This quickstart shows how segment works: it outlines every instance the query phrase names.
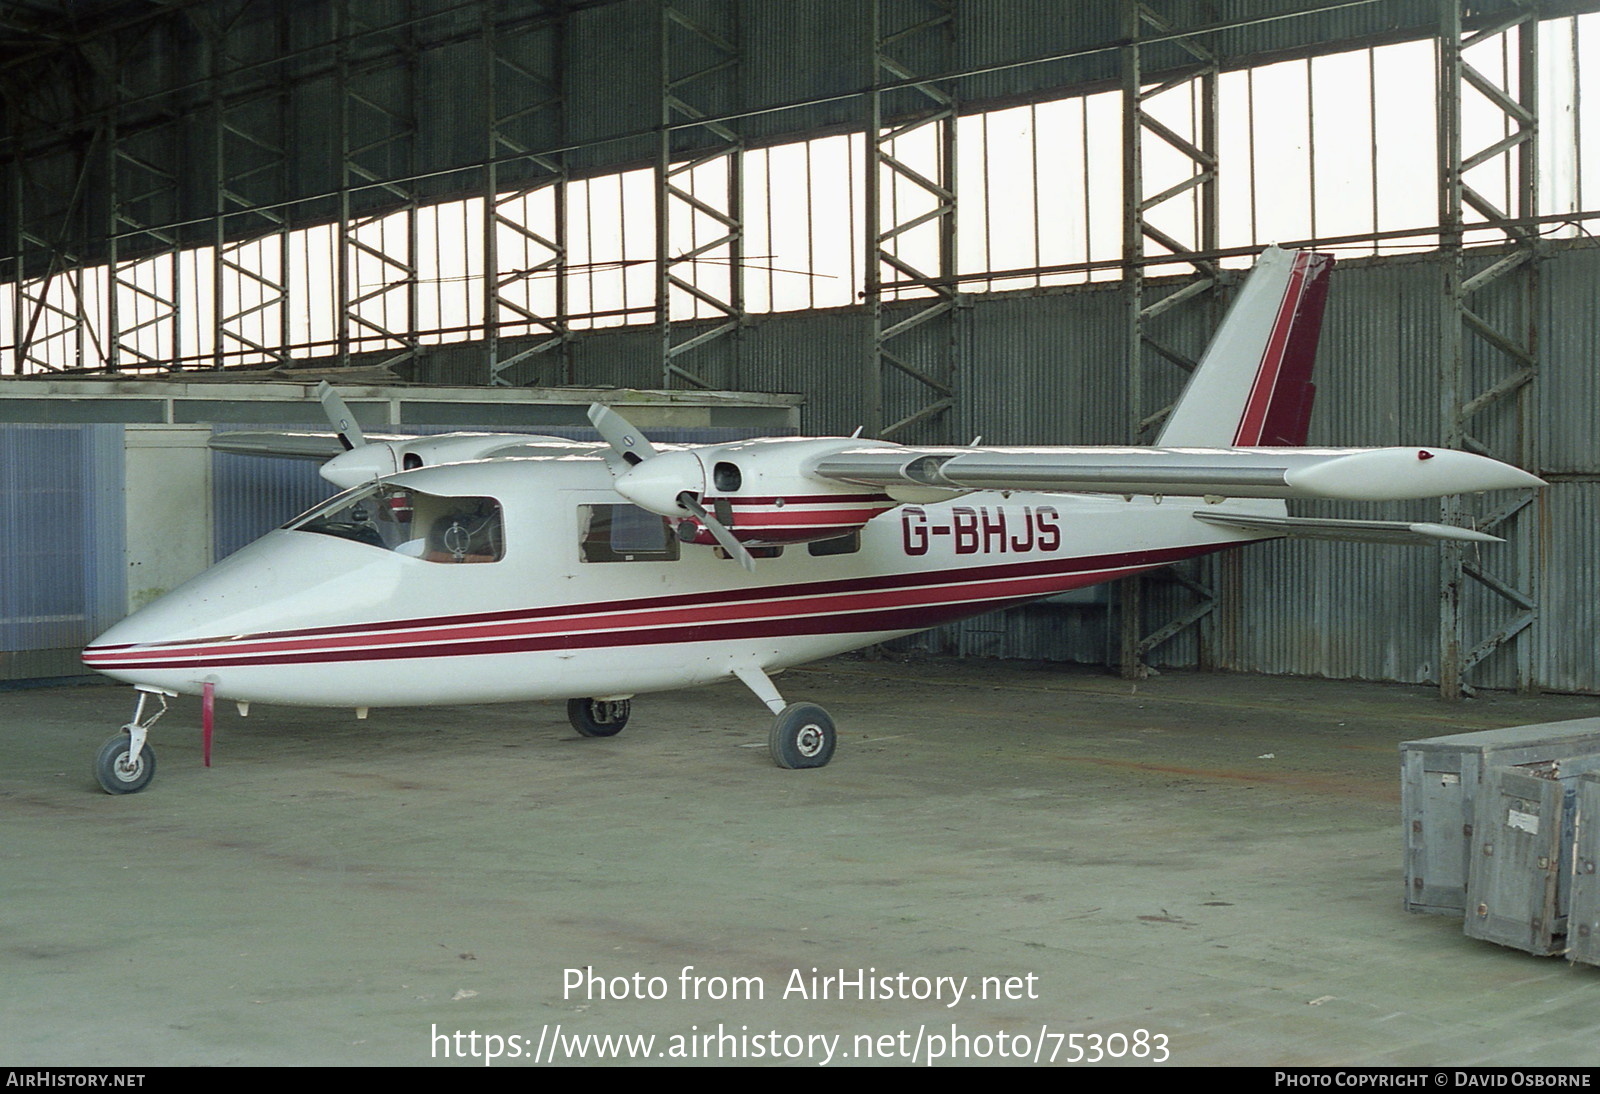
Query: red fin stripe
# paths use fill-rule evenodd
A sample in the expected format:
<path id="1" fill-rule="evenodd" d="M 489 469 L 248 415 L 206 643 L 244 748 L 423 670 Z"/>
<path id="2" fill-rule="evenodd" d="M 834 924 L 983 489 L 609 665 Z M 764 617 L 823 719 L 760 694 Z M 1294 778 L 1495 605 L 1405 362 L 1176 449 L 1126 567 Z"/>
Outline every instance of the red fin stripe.
<path id="1" fill-rule="evenodd" d="M 1236 446 L 1260 445 L 1264 425 L 1283 366 L 1286 348 L 1306 283 L 1308 252 L 1295 254 L 1290 275 L 1279 309 L 1233 441 Z"/>

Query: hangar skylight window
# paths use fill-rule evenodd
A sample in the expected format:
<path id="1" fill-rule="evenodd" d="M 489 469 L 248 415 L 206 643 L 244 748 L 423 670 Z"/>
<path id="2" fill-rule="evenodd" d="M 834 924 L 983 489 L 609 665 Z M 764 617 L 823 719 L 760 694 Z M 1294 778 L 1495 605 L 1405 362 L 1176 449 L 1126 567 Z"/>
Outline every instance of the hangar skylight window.
<path id="1" fill-rule="evenodd" d="M 427 344 L 514 337 L 535 339 L 534 354 L 576 330 L 656 323 L 662 293 L 673 321 L 862 304 L 868 278 L 867 187 L 876 186 L 883 222 L 876 242 L 912 268 L 953 274 L 962 293 L 1031 289 L 1116 278 L 1123 245 L 1122 94 L 1103 91 L 959 115 L 950 165 L 938 125 L 909 127 L 883 150 L 899 165 L 870 179 L 864 134 L 842 133 L 742 150 L 737 172 L 717 158 L 673 169 L 668 201 L 650 168 L 549 179 L 524 189 L 428 205 L 417 204 L 305 227 L 294 209 L 250 214 L 265 232 L 216 245 L 143 251 L 166 230 L 155 223 L 127 229 L 126 258 L 113 266 L 52 263 L 48 275 L 0 286 L 0 374 L 95 368 L 225 367 L 367 352 L 411 352 Z M 1316 238 L 1350 253 L 1391 253 L 1439 246 L 1434 44 L 1421 40 L 1226 71 L 1218 77 L 1217 164 L 1218 239 L 1205 241 L 1193 163 L 1173 142 L 1150 141 L 1142 153 L 1146 192 L 1174 194 L 1148 212 L 1150 226 L 1184 246 L 1238 248 Z M 1600 74 L 1600 14 L 1552 18 L 1540 24 L 1538 207 L 1547 215 L 1600 209 L 1600 127 L 1581 106 Z M 1147 96 L 1142 109 L 1179 142 L 1199 145 L 1207 125 L 1193 80 Z M 1507 113 L 1487 96 L 1465 97 L 1464 147 L 1489 148 L 1512 135 Z M 1476 70 L 1509 85 L 1517 66 L 1510 35 L 1497 35 L 1465 51 Z M 1504 159 L 1491 156 L 1471 166 L 1464 182 L 1503 210 L 1514 206 Z M 926 295 L 929 290 L 886 261 L 878 271 L 885 301 Z M 914 178 L 954 180 L 954 229 Z M 1554 224 L 1540 230 L 1573 235 L 1577 226 Z M 399 194 L 405 179 L 377 184 Z"/>

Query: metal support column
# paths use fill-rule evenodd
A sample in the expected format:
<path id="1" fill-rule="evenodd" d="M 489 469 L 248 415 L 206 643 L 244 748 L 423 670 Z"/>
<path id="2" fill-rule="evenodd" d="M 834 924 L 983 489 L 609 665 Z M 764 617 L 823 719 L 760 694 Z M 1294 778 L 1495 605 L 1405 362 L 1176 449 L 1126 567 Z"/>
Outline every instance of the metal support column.
<path id="1" fill-rule="evenodd" d="M 100 365 L 107 357 L 98 337 L 96 319 L 89 314 L 84 291 L 84 265 L 69 248 L 67 234 L 84 213 L 90 180 L 104 173 L 107 128 L 103 125 L 89 144 L 78 152 L 75 182 L 65 205 L 33 218 L 43 225 L 37 232 L 29 227 L 30 196 L 37 200 L 52 191 L 35 180 L 26 159 L 12 160 L 13 250 L 16 275 L 12 305 L 14 347 L 11 372 L 18 375 Z M 27 277 L 32 252 L 42 252 L 49 256 L 43 276 Z"/>
<path id="2" fill-rule="evenodd" d="M 179 255 L 179 240 L 172 226 L 182 218 L 179 176 L 184 171 L 182 117 L 170 113 L 130 131 L 111 122 L 108 126 L 106 185 L 110 202 L 107 228 L 109 269 L 107 364 L 114 371 L 167 369 L 183 357 Z M 114 117 L 122 115 L 121 104 L 137 94 L 127 81 L 136 65 L 119 63 L 114 70 Z M 138 55 L 143 42 L 136 37 L 117 44 L 126 55 Z M 157 24 L 144 27 L 149 33 Z"/>
<path id="3" fill-rule="evenodd" d="M 1537 472 L 1539 463 L 1535 422 L 1540 361 L 1537 335 L 1539 239 L 1528 220 L 1538 215 L 1538 15 L 1535 0 L 1515 0 L 1513 10 L 1467 24 L 1463 0 L 1440 0 L 1438 115 L 1444 306 L 1439 382 L 1441 415 L 1446 445 L 1492 456 Z M 1457 496 L 1442 501 L 1442 520 L 1498 534 L 1508 542 L 1482 558 L 1460 545 L 1442 548 L 1438 674 L 1441 697 L 1454 700 L 1469 690 L 1465 678 L 1500 650 L 1513 657 L 1518 688 L 1531 689 L 1535 681 L 1533 627 L 1539 616 L 1539 492 L 1531 490 L 1487 500 Z M 1463 98 L 1470 94 L 1475 108 L 1493 107 L 1501 113 L 1500 136 L 1476 151 L 1463 148 Z M 1469 263 L 1464 247 L 1469 233 L 1477 243 L 1498 244 Z"/>
<path id="4" fill-rule="evenodd" d="M 238 0 L 184 9 L 187 16 L 204 35 L 210 48 L 213 143 L 213 238 L 211 364 L 214 369 L 265 362 L 287 365 L 290 359 L 290 305 L 289 301 L 290 231 L 286 212 L 275 204 L 288 186 L 289 100 L 287 88 L 274 73 L 261 87 L 228 97 L 225 77 L 258 59 L 234 56 L 230 34 L 252 7 L 255 0 Z M 278 54 L 289 50 L 288 12 L 279 10 L 272 16 Z"/>
<path id="5" fill-rule="evenodd" d="M 358 26 L 356 13 L 369 10 L 360 0 L 339 0 L 336 19 L 341 161 L 337 258 L 339 305 L 337 338 L 340 363 L 348 366 L 353 352 L 382 351 L 391 354 L 379 363 L 386 368 L 414 358 L 419 353 L 418 324 L 417 197 L 413 186 L 391 181 L 412 176 L 416 133 L 417 65 L 413 0 L 405 0 L 405 17 L 387 49 L 375 51 L 376 61 L 365 61 L 353 54 L 353 36 L 373 28 Z M 377 35 L 363 36 L 363 52 L 372 52 Z"/>
<path id="6" fill-rule="evenodd" d="M 657 20 L 660 85 L 660 116 L 655 170 L 656 306 L 663 387 L 732 388 L 739 384 L 735 345 L 722 365 L 696 352 L 737 332 L 744 319 L 743 142 L 733 127 L 709 119 L 730 104 L 709 101 L 717 89 L 735 85 L 741 58 L 739 0 L 658 0 Z"/>
<path id="7" fill-rule="evenodd" d="M 561 146 L 565 104 L 564 87 L 565 20 L 541 16 L 504 21 L 500 7 L 486 3 L 481 11 L 488 143 L 484 198 L 484 337 L 490 384 L 502 386 L 573 383 L 568 322 L 566 209 L 568 176 L 564 155 L 535 153 L 536 148 Z M 512 333 L 532 341 L 515 349 L 503 346 L 503 339 Z M 511 189 L 503 189 L 504 174 L 518 180 Z M 511 170 L 506 160 L 518 157 L 522 160 Z"/>
<path id="8" fill-rule="evenodd" d="M 952 71 L 956 0 L 919 0 L 910 4 L 871 0 L 872 90 L 868 96 L 865 295 L 872 319 L 872 342 L 864 419 L 867 435 L 921 443 L 948 443 L 956 440 L 957 363 L 956 146 L 957 103 L 952 89 L 936 81 L 916 82 L 915 69 Z"/>
<path id="9" fill-rule="evenodd" d="M 1217 94 L 1220 65 L 1218 57 L 1198 39 L 1186 37 L 1142 0 L 1121 0 L 1124 38 L 1122 73 L 1123 149 L 1123 280 L 1128 350 L 1126 415 L 1128 444 L 1146 443 L 1171 409 L 1171 402 L 1152 411 L 1146 385 L 1147 363 L 1166 362 L 1190 374 L 1197 361 L 1161 338 L 1161 320 L 1180 308 L 1212 307 L 1222 274 L 1213 261 L 1200 256 L 1216 250 L 1218 237 L 1217 156 Z M 1117 584 L 1120 622 L 1116 661 L 1124 677 L 1140 677 L 1148 671 L 1144 659 L 1148 652 L 1190 626 L 1201 625 L 1201 661 L 1212 659 L 1205 626 L 1216 604 L 1210 559 L 1202 559 L 1175 573 L 1196 601 L 1149 635 L 1143 630 L 1150 582 L 1136 576 Z M 1153 256 L 1167 256 L 1192 271 L 1192 279 L 1157 296 L 1147 285 L 1146 272 Z M 1181 63 L 1157 82 L 1148 82 L 1145 39 L 1153 35 L 1180 52 Z M 1153 180 L 1146 154 L 1157 148 L 1165 160 L 1181 164 L 1175 173 Z"/>

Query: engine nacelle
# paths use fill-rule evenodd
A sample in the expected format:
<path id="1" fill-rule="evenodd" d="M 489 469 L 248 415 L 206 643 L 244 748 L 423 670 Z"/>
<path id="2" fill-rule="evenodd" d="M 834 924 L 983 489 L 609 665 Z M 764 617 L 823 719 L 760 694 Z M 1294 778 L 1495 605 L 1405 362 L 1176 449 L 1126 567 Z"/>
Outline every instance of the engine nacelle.
<path id="1" fill-rule="evenodd" d="M 324 479 L 345 490 L 402 470 L 515 454 L 548 455 L 569 451 L 591 453 L 596 446 L 549 436 L 532 434 L 510 438 L 507 434 L 467 433 L 463 432 L 394 440 L 374 441 L 341 453 L 323 465 L 319 472 Z"/>
<path id="2" fill-rule="evenodd" d="M 704 491 L 700 500 L 705 509 L 725 525 L 740 542 L 750 546 L 774 546 L 834 539 L 849 534 L 899 503 L 881 490 L 837 482 L 812 475 L 806 470 L 817 458 L 859 445 L 858 441 L 837 439 L 769 438 L 695 449 L 704 469 Z M 716 543 L 710 532 L 691 516 L 678 523 L 679 539 L 708 546 Z"/>

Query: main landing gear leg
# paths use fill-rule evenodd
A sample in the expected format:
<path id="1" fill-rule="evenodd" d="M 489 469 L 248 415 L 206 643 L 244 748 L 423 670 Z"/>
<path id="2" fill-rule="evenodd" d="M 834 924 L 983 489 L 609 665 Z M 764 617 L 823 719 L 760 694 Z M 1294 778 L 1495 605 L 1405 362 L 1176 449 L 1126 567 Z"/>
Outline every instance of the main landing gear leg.
<path id="1" fill-rule="evenodd" d="M 148 730 L 167 710 L 167 693 L 140 689 L 133 719 L 116 735 L 103 745 L 95 761 L 94 770 L 97 781 L 106 793 L 116 795 L 136 793 L 144 789 L 153 778 L 156 768 L 155 752 L 147 743 Z M 145 718 L 147 701 L 154 694 L 161 707 Z"/>
<path id="2" fill-rule="evenodd" d="M 769 734 L 769 747 L 773 760 L 778 766 L 789 769 L 817 768 L 829 764 L 836 746 L 836 731 L 831 718 L 822 707 L 811 703 L 797 703 L 785 705 L 783 698 L 764 671 L 757 667 L 735 669 L 734 673 L 776 716 Z"/>

